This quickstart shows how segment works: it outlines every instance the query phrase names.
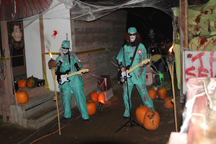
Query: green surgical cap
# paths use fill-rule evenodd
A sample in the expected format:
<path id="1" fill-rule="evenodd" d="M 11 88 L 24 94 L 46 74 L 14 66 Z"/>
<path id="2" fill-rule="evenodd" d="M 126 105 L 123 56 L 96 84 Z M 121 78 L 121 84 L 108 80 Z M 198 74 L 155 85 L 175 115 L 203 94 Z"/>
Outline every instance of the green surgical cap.
<path id="1" fill-rule="evenodd" d="M 128 29 L 128 33 L 137 33 L 137 31 L 135 27 L 131 27 Z"/>
<path id="2" fill-rule="evenodd" d="M 61 47 L 70 48 L 70 41 L 66 40 L 65 39 L 62 43 Z"/>

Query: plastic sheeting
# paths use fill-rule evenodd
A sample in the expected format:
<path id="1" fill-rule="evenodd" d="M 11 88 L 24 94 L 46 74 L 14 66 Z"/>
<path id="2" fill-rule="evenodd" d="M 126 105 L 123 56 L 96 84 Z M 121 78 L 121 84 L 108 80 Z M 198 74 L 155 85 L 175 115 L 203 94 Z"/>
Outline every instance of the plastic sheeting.
<path id="1" fill-rule="evenodd" d="M 53 0 L 53 1 L 49 9 L 37 15 L 30 17 L 28 17 L 28 20 L 34 20 L 38 18 L 42 15 L 45 17 L 42 18 L 47 19 L 73 19 L 85 21 L 92 21 L 104 16 L 112 12 L 120 9 L 131 8 L 150 7 L 158 9 L 171 16 L 173 16 L 171 8 L 179 5 L 178 0 L 79 0 Z M 62 4 L 66 6 L 62 10 L 58 10 L 51 13 L 49 13 L 50 10 L 55 9 L 56 5 L 57 6 Z M 66 9 L 70 9 L 70 17 L 66 16 L 67 14 L 62 11 Z M 44 16 L 43 14 L 47 13 Z"/>

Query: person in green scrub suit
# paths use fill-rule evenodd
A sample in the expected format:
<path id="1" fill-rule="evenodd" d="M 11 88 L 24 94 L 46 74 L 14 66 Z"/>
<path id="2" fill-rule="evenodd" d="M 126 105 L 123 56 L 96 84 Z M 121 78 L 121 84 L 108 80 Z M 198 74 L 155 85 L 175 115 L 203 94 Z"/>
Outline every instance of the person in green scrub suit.
<path id="1" fill-rule="evenodd" d="M 81 67 L 80 61 L 74 52 L 70 51 L 69 50 L 70 46 L 70 42 L 68 40 L 64 40 L 61 45 L 61 47 L 59 51 L 59 56 L 56 58 L 56 62 L 55 60 L 51 60 L 47 63 L 50 69 L 54 66 L 55 66 L 55 72 L 57 76 L 57 80 L 59 84 L 59 88 L 63 102 L 64 114 L 64 119 L 67 119 L 71 117 L 71 104 L 72 92 L 74 94 L 78 108 L 81 114 L 84 121 L 89 121 L 89 117 L 86 104 L 86 98 L 84 94 L 83 87 L 83 82 L 82 78 L 81 73 L 68 77 L 64 82 L 63 79 L 60 79 L 61 75 L 74 73 L 75 72 L 79 71 Z"/>
<path id="2" fill-rule="evenodd" d="M 130 74 L 131 77 L 127 77 L 126 81 L 124 82 L 123 83 L 123 88 L 124 92 L 123 93 L 123 97 L 125 108 L 124 115 L 123 113 L 123 118 L 125 119 L 130 117 L 130 109 L 132 108 L 131 97 L 131 93 L 134 85 L 135 85 L 140 95 L 143 105 L 154 110 L 154 107 L 153 102 L 148 93 L 146 87 L 146 70 L 144 66 L 141 62 L 146 59 L 147 59 L 147 52 L 145 46 L 141 43 L 141 39 L 140 35 L 135 27 L 130 27 L 124 37 L 124 44 L 119 53 L 118 54 L 117 59 L 119 67 L 119 69 L 123 75 L 128 69 L 132 68 L 137 65 L 139 66 L 137 69 L 133 70 Z"/>

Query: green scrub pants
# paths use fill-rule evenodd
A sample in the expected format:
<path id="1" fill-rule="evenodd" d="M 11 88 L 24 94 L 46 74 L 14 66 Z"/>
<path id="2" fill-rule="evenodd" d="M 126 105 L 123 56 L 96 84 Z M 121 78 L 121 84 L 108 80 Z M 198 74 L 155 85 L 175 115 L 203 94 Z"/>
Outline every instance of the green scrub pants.
<path id="1" fill-rule="evenodd" d="M 123 115 L 125 117 L 129 117 L 130 115 L 130 110 L 132 108 L 131 98 L 131 94 L 134 84 L 129 84 L 127 88 L 127 83 L 124 83 L 123 86 L 124 91 L 123 98 L 125 107 L 125 111 Z M 139 93 L 144 106 L 147 106 L 149 109 L 154 107 L 153 102 L 148 94 L 146 87 L 146 85 L 144 84 L 140 84 L 142 85 L 135 84 L 136 87 Z M 129 103 L 128 104 L 128 96 L 129 98 Z M 129 108 L 129 104 L 130 103 L 130 109 Z"/>
<path id="2" fill-rule="evenodd" d="M 72 90 L 75 97 L 78 108 L 81 114 L 83 119 L 86 120 L 84 119 L 89 119 L 89 117 L 86 104 L 86 98 L 83 91 L 83 86 L 81 85 L 76 86 L 72 87 L 70 87 L 70 82 L 67 82 L 60 87 L 59 88 L 61 93 L 62 101 L 63 99 L 64 116 L 66 118 L 70 118 L 71 116 L 71 103 L 72 95 L 71 90 Z"/>

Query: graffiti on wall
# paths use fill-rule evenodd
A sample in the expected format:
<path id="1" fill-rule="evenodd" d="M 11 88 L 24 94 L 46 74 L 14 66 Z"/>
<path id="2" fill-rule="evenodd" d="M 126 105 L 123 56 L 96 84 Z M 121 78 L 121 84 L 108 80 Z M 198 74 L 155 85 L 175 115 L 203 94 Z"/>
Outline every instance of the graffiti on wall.
<path id="1" fill-rule="evenodd" d="M 186 94 L 187 88 L 187 80 L 188 82 L 189 78 L 196 77 L 216 77 L 216 51 L 184 51 L 183 58 L 184 56 L 183 66 L 184 64 L 183 71 L 184 71 L 183 76 L 184 81 L 183 84 L 183 90 L 184 94 Z"/>

